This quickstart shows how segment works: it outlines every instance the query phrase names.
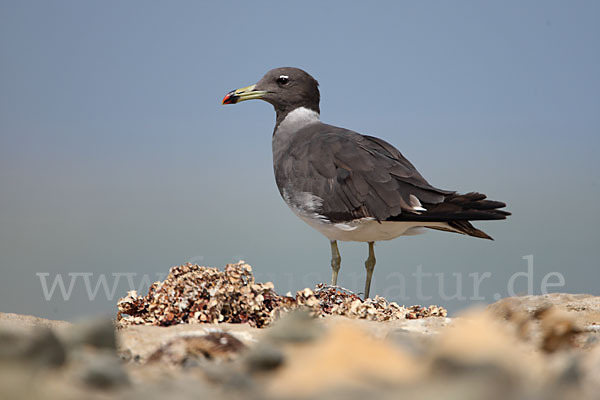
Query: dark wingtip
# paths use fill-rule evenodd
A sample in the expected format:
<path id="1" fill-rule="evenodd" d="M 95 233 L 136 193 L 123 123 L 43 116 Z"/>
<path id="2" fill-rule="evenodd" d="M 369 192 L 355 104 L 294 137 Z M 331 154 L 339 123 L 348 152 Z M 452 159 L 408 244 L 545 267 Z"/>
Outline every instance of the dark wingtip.
<path id="1" fill-rule="evenodd" d="M 466 233 L 470 236 L 484 239 L 494 241 L 493 237 L 492 237 L 484 232 L 476 228 L 475 227 L 476 232 L 472 232 Z"/>
<path id="2" fill-rule="evenodd" d="M 474 237 L 490 240 L 495 240 L 491 236 L 479 229 L 475 227 L 468 221 L 449 221 L 448 224 L 450 227 L 461 233 Z"/>

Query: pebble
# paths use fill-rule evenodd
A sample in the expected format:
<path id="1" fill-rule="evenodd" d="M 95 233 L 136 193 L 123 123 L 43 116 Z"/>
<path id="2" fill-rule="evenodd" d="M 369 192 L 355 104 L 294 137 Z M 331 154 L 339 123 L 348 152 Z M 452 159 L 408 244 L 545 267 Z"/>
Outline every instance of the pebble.
<path id="1" fill-rule="evenodd" d="M 323 326 L 316 323 L 316 319 L 310 311 L 306 309 L 297 309 L 284 314 L 281 319 L 277 321 L 267 334 L 267 339 L 276 342 L 302 342 L 311 341 L 317 338 L 323 334 Z"/>
<path id="2" fill-rule="evenodd" d="M 284 362 L 285 358 L 283 352 L 274 345 L 263 341 L 252 348 L 246 355 L 244 362 L 246 367 L 249 372 L 256 372 L 273 370 L 281 366 Z"/>
<path id="3" fill-rule="evenodd" d="M 117 344 L 114 320 L 107 318 L 101 317 L 80 322 L 72 327 L 68 341 L 70 345 L 75 347 L 84 345 L 98 349 L 117 350 Z"/>
<path id="4" fill-rule="evenodd" d="M 36 329 L 25 332 L 10 329 L 0 330 L 0 362 L 7 362 L 14 361 L 29 364 L 34 367 L 50 368 L 54 367 L 58 367 L 64 364 L 66 360 L 66 351 L 64 346 L 53 332 L 53 331 L 45 327 L 37 327 Z"/>
<path id="5" fill-rule="evenodd" d="M 85 356 L 82 361 L 79 374 L 82 381 L 87 385 L 96 389 L 108 389 L 129 384 L 128 376 L 122 367 L 120 359 L 114 354 L 106 352 L 99 352 Z"/>

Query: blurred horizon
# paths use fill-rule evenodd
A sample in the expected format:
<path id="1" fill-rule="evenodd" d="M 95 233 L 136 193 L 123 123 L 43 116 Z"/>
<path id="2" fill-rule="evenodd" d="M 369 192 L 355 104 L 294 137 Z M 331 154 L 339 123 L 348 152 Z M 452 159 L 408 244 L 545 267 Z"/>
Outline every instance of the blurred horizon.
<path id="1" fill-rule="evenodd" d="M 136 287 L 145 274 L 153 278 L 186 261 L 217 267 L 243 259 L 251 265 L 258 280 L 272 280 L 278 293 L 293 292 L 331 279 L 329 241 L 295 217 L 281 200 L 273 178 L 270 141 L 275 119 L 271 105 L 256 100 L 225 107 L 219 103 L 228 90 L 256 83 L 267 70 L 283 65 L 303 68 L 320 82 L 322 121 L 382 138 L 396 146 L 434 186 L 463 192 L 479 191 L 506 203 L 513 214 L 507 221 L 473 223 L 496 239 L 492 242 L 438 231 L 376 244 L 377 263 L 371 292 L 407 304 L 418 299 L 456 311 L 506 295 L 508 283 L 516 273 L 528 271 L 528 256 L 533 255 L 533 292 L 539 294 L 544 276 L 559 272 L 565 282 L 551 291 L 598 294 L 600 274 L 598 237 L 600 184 L 598 155 L 600 151 L 600 3 L 589 1 L 476 2 L 464 1 L 431 5 L 406 1 L 369 4 L 335 1 L 276 4 L 267 2 L 210 3 L 186 1 L 167 4 L 140 1 L 95 3 L 62 0 L 52 1 L 0 1 L 0 311 L 71 320 L 100 313 L 116 314 L 116 301 L 128 291 L 127 275 L 123 275 L 110 300 L 101 287 L 92 301 L 85 280 L 94 288 L 102 275 L 112 287 L 116 274 L 130 274 Z M 342 262 L 338 284 L 356 292 L 363 291 L 366 243 L 340 243 Z M 50 286 L 59 275 L 67 286 L 77 275 L 69 301 L 61 298 L 59 287 L 47 301 L 42 280 Z M 413 275 L 419 271 L 434 274 L 423 282 L 419 297 Z M 476 296 L 470 273 L 488 274 Z M 527 293 L 529 282 L 522 277 L 514 280 L 516 293 Z M 463 298 L 443 299 L 460 290 Z"/>

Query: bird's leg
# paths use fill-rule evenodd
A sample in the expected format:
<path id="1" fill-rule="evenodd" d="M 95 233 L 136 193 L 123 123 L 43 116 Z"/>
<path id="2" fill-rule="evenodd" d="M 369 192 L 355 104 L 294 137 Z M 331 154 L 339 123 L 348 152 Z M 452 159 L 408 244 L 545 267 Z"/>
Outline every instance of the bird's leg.
<path id="1" fill-rule="evenodd" d="M 366 278 L 364 294 L 365 299 L 369 298 L 369 296 L 371 281 L 376 261 L 374 250 L 374 242 L 368 242 L 369 248 L 369 254 L 367 259 L 365 262 L 366 274 Z"/>
<path id="2" fill-rule="evenodd" d="M 341 263 L 341 257 L 337 245 L 337 241 L 334 240 L 330 242 L 331 246 L 331 252 L 332 257 L 331 259 L 332 275 L 331 286 L 337 286 L 337 278 Z"/>

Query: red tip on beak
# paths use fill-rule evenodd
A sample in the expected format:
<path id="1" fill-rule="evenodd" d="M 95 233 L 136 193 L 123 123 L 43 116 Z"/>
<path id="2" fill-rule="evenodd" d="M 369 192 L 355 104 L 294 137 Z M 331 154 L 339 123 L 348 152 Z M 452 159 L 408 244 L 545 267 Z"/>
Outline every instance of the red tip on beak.
<path id="1" fill-rule="evenodd" d="M 228 104 L 235 104 L 237 99 L 235 95 L 235 91 L 231 91 L 223 98 L 222 103 L 223 105 Z"/>

